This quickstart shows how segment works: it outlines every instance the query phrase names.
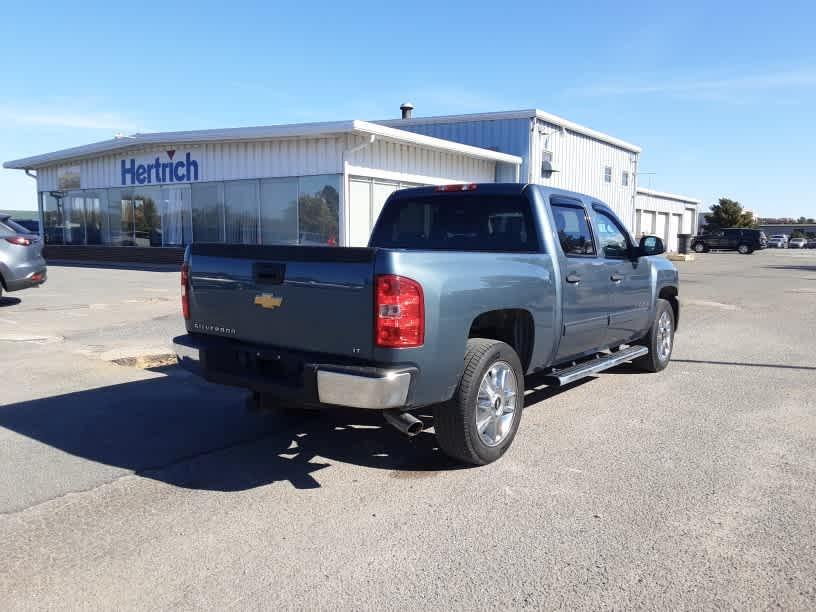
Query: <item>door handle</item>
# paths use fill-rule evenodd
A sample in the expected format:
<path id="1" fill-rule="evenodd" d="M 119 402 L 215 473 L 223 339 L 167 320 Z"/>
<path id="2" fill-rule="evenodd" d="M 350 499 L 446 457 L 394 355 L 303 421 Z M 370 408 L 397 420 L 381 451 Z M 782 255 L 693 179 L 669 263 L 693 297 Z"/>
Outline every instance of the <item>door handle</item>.
<path id="1" fill-rule="evenodd" d="M 575 273 L 570 273 L 566 278 L 567 283 L 575 284 L 579 283 L 581 279 L 580 275 L 579 275 Z"/>
<path id="2" fill-rule="evenodd" d="M 610 278 L 612 282 L 619 282 L 623 280 L 624 280 L 625 276 L 617 273 L 613 273 Z"/>

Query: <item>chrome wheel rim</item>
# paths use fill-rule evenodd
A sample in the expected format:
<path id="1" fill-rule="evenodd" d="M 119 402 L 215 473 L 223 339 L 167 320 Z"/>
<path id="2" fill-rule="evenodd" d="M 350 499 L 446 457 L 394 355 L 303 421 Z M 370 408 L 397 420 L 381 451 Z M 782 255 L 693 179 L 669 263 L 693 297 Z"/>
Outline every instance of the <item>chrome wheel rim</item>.
<path id="1" fill-rule="evenodd" d="M 488 446 L 493 447 L 501 443 L 508 435 L 512 426 L 516 410 L 518 385 L 515 373 L 509 363 L 502 361 L 496 361 L 485 373 L 480 384 L 476 401 L 476 428 L 483 443 Z"/>
<path id="2" fill-rule="evenodd" d="M 697 244 L 696 246 L 695 244 L 694 250 L 699 253 L 703 252 L 704 248 L 705 247 L 701 244 Z"/>
<path id="3" fill-rule="evenodd" d="M 744 245 L 740 245 L 739 249 L 738 249 L 740 253 L 744 254 L 748 252 L 748 247 Z"/>
<path id="4" fill-rule="evenodd" d="M 672 331 L 672 321 L 670 313 L 665 310 L 661 315 L 658 321 L 656 341 L 656 348 L 660 362 L 665 362 L 669 357 L 671 353 L 673 336 Z"/>

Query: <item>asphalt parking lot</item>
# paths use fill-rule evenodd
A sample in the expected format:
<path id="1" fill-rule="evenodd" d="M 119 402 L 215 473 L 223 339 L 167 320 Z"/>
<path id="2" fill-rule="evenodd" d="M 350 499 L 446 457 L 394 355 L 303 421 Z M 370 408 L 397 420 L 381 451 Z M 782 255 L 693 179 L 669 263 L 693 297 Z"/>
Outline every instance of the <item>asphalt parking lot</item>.
<path id="1" fill-rule="evenodd" d="M 6 295 L 0 302 L 0 363 L 4 377 L 0 414 L 0 586 L 4 609 L 58 608 L 256 608 L 371 609 L 442 606 L 455 609 L 534 608 L 816 608 L 816 251 L 769 250 L 749 256 L 713 252 L 681 265 L 681 320 L 672 364 L 663 374 L 637 374 L 624 367 L 556 393 L 531 382 L 521 429 L 508 456 L 484 468 L 459 469 L 437 452 L 431 432 L 407 441 L 373 415 L 343 412 L 318 418 L 246 413 L 241 392 L 206 384 L 171 366 L 131 367 L 132 357 L 168 353 L 170 337 L 181 331 L 176 271 L 50 266 L 48 283 L 42 289 Z"/>

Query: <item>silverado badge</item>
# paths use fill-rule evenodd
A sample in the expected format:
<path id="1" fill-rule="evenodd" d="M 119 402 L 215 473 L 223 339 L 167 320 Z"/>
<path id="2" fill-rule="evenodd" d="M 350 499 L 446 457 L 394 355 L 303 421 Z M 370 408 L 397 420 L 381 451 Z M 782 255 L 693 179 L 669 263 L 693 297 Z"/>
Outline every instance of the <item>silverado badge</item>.
<path id="1" fill-rule="evenodd" d="M 256 296 L 254 300 L 254 304 L 260 306 L 265 309 L 273 309 L 281 306 L 283 299 L 282 297 L 277 297 L 271 294 L 261 294 Z"/>

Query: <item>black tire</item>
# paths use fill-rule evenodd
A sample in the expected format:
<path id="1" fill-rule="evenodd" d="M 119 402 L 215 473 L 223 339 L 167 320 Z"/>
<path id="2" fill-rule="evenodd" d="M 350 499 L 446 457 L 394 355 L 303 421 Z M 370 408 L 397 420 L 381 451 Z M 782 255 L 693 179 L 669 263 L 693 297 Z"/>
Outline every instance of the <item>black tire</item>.
<path id="1" fill-rule="evenodd" d="M 753 249 L 747 244 L 743 243 L 738 245 L 737 249 L 740 254 L 746 255 L 751 254 L 753 253 Z"/>
<path id="2" fill-rule="evenodd" d="M 704 244 L 698 242 L 693 245 L 692 249 L 697 253 L 702 253 L 706 251 L 706 248 Z"/>
<path id="3" fill-rule="evenodd" d="M 437 440 L 442 451 L 452 458 L 472 465 L 484 465 L 499 459 L 511 445 L 519 426 L 524 404 L 524 374 L 519 357 L 512 347 L 502 342 L 489 339 L 474 338 L 468 340 L 463 373 L 455 395 L 452 400 L 434 407 L 434 423 Z M 483 378 L 497 362 L 507 363 L 515 376 L 516 392 L 512 421 L 503 438 L 494 446 L 485 443 L 477 428 L 477 398 Z"/>
<path id="4" fill-rule="evenodd" d="M 649 350 L 648 354 L 633 361 L 632 363 L 634 367 L 640 370 L 655 373 L 663 370 L 668 366 L 674 346 L 674 339 L 675 321 L 674 312 L 669 301 L 662 299 L 658 299 L 656 304 L 655 315 L 649 334 L 635 344 L 646 346 Z M 664 313 L 668 313 L 671 328 L 670 331 L 670 345 L 668 353 L 665 358 L 661 358 L 658 348 L 659 335 L 658 330 L 659 324 Z"/>

